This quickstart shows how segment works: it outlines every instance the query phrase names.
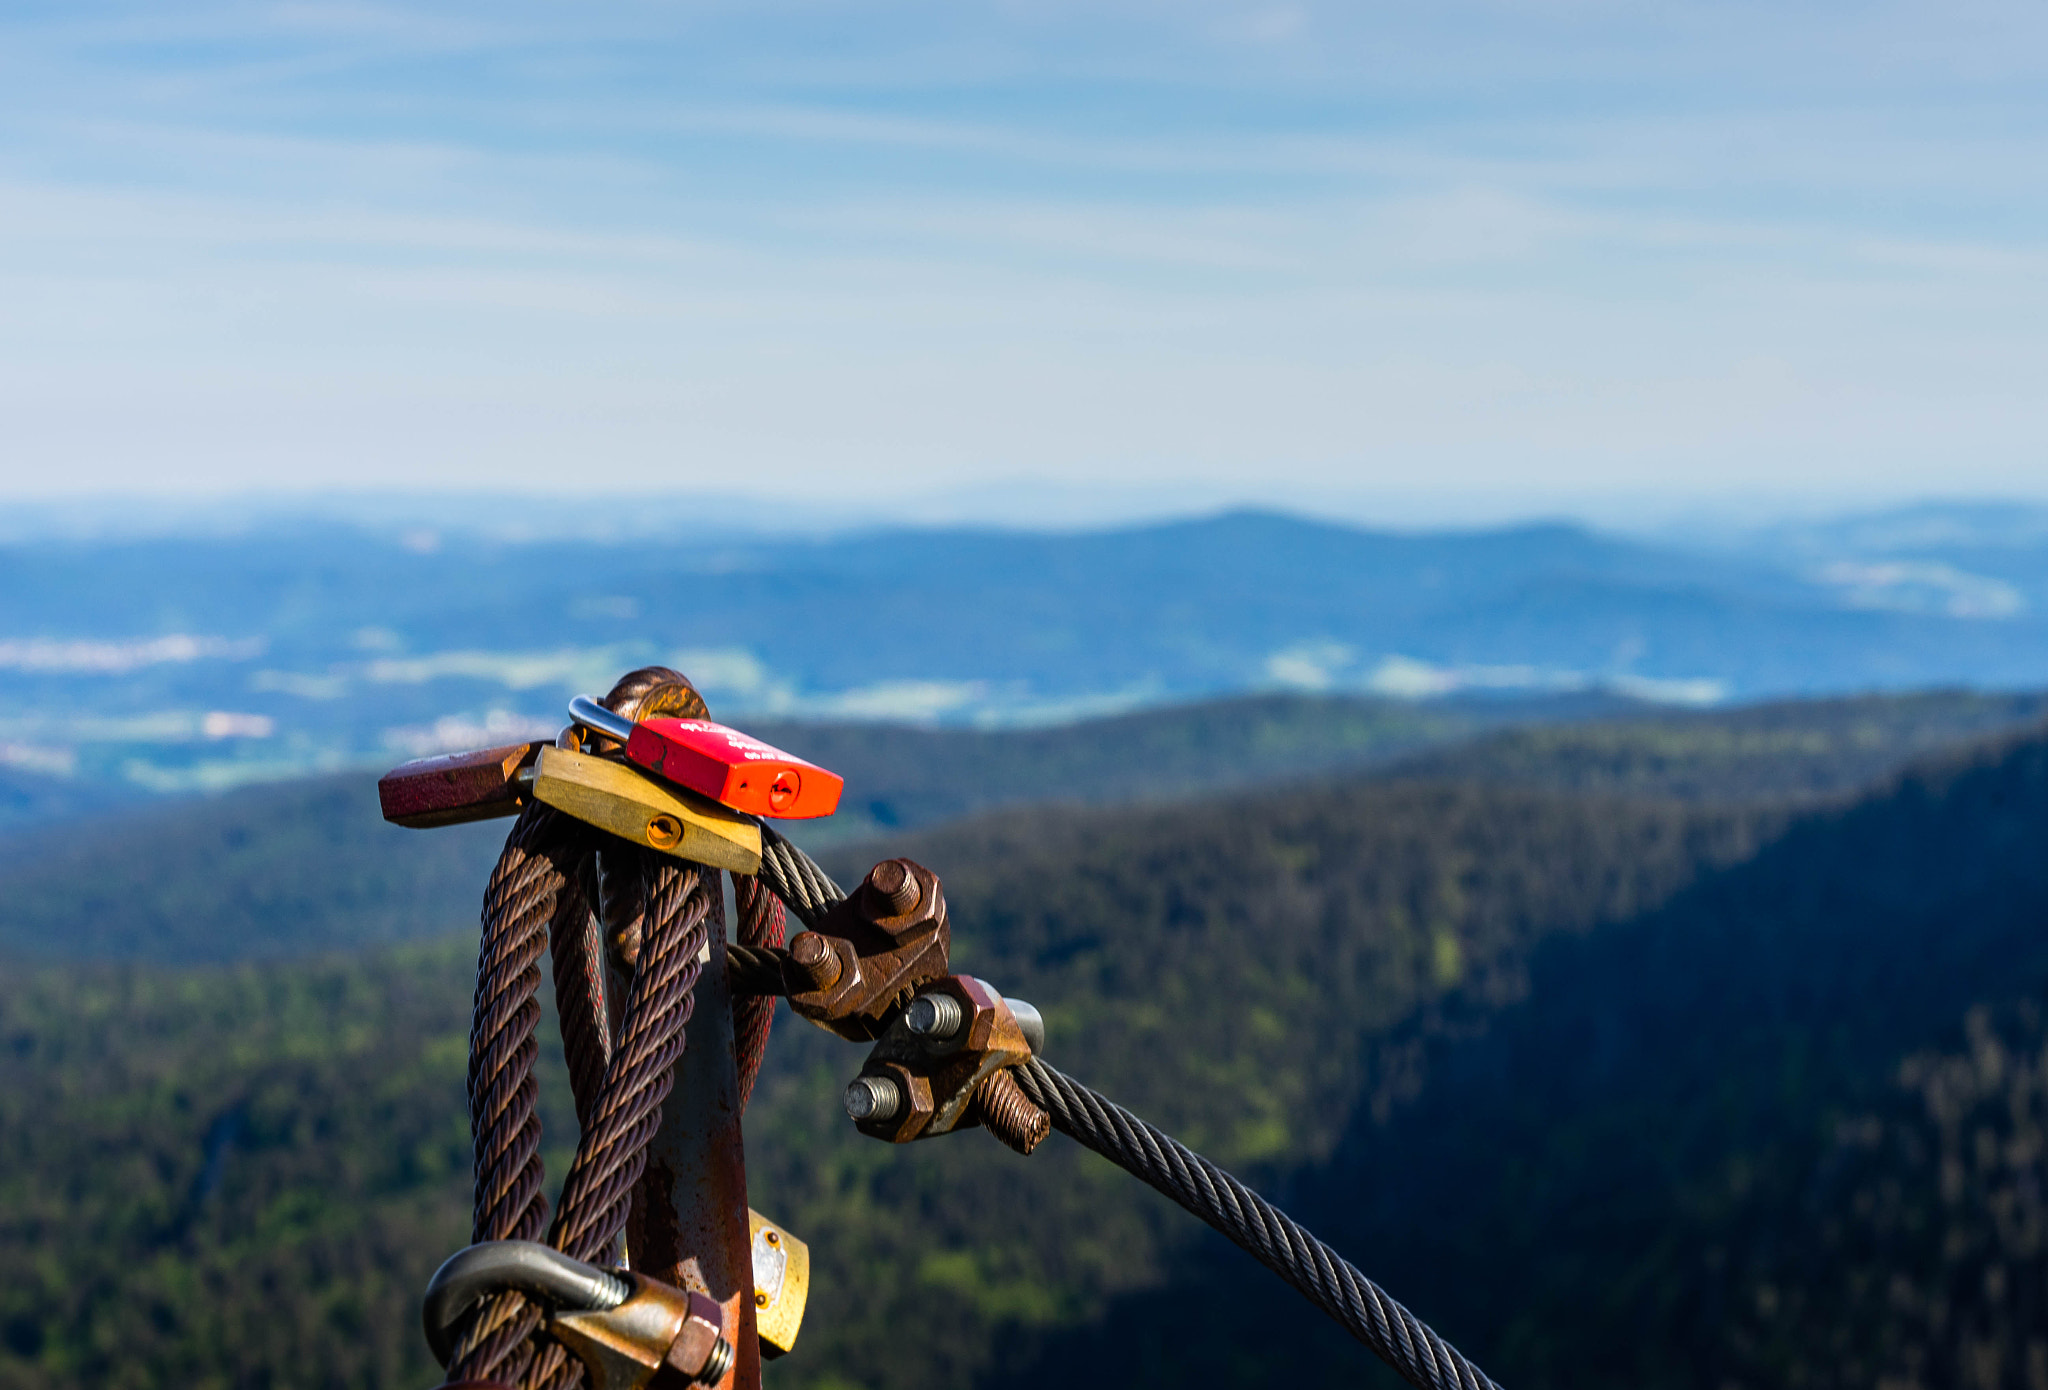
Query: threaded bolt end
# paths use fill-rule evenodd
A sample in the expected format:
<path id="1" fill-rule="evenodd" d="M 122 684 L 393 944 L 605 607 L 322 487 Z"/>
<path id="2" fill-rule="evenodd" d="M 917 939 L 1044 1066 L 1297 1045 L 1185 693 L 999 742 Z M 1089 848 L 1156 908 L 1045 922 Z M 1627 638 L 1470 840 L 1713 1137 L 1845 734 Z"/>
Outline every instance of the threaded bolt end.
<path id="1" fill-rule="evenodd" d="M 894 1117 L 902 1109 L 903 1097 L 898 1085 L 890 1077 L 864 1076 L 858 1078 L 847 1087 L 844 1097 L 844 1104 L 847 1115 L 857 1122 L 870 1121 L 885 1121 Z"/>
<path id="2" fill-rule="evenodd" d="M 722 1336 L 716 1339 L 703 1367 L 694 1378 L 697 1384 L 714 1385 L 723 1379 L 733 1360 L 734 1351 L 730 1342 Z"/>
<path id="3" fill-rule="evenodd" d="M 922 891 L 917 879 L 905 860 L 891 859 L 876 865 L 868 877 L 868 885 L 879 902 L 887 906 L 890 915 L 900 917 L 914 910 L 921 899 Z"/>
<path id="4" fill-rule="evenodd" d="M 801 932 L 790 943 L 790 960 L 799 977 L 799 983 L 809 990 L 828 989 L 838 982 L 844 967 L 825 938 L 817 932 Z"/>
<path id="5" fill-rule="evenodd" d="M 957 1035 L 964 1021 L 964 1012 L 959 1002 L 951 995 L 935 993 L 919 996 L 910 1003 L 904 1015 L 905 1026 L 912 1034 L 936 1041 L 942 1041 Z"/>

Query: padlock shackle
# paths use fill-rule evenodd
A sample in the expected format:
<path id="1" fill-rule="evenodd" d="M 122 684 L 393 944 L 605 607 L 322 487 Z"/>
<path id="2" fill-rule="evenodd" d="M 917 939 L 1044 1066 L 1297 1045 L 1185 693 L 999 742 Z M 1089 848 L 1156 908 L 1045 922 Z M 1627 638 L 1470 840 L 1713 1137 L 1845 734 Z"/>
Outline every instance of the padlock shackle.
<path id="1" fill-rule="evenodd" d="M 568 711 L 573 721 L 623 743 L 631 737 L 635 722 L 606 708 L 592 697 L 578 694 L 569 701 Z"/>
<path id="2" fill-rule="evenodd" d="M 557 1310 L 605 1311 L 623 1304 L 633 1291 L 629 1280 L 533 1241 L 500 1240 L 475 1243 L 449 1257 L 431 1278 L 421 1307 L 424 1331 L 431 1350 L 445 1368 L 454 1349 L 454 1327 L 466 1311 L 488 1295 L 511 1289 L 526 1293 Z"/>

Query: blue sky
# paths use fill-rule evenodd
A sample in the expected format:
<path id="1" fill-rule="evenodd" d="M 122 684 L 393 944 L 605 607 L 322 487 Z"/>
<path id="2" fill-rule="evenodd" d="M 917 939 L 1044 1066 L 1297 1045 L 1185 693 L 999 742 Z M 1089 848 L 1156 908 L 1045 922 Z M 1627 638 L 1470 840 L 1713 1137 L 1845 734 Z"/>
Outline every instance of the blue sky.
<path id="1" fill-rule="evenodd" d="M 1481 513 L 1670 499 L 1871 502 L 1931 494 L 2048 496 L 2048 11 L 2039 6 L 1692 3 L 686 5 L 12 4 L 0 18 L 0 494 L 368 489 L 705 490 L 1006 513 L 1258 499 L 1339 511 Z"/>

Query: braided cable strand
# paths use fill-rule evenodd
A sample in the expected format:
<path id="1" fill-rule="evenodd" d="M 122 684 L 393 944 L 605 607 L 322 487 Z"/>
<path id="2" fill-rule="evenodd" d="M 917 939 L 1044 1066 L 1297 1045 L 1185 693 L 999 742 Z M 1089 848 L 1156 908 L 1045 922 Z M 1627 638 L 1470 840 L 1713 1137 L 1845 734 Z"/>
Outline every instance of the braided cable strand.
<path id="1" fill-rule="evenodd" d="M 769 826 L 762 824 L 762 862 L 758 876 L 808 928 L 814 929 L 824 912 L 847 895 L 807 854 Z"/>
<path id="2" fill-rule="evenodd" d="M 556 1004 L 579 1129 L 588 1129 L 613 1049 L 606 1000 L 601 926 L 591 907 L 588 890 L 595 884 L 593 855 L 584 858 L 569 883 L 575 902 L 566 891 L 549 933 Z"/>
<path id="3" fill-rule="evenodd" d="M 736 1008 L 750 996 L 779 996 L 788 993 L 788 983 L 784 974 L 784 963 L 788 958 L 788 952 L 778 947 L 752 947 L 738 943 L 728 943 L 726 950 L 727 975 Z"/>
<path id="4" fill-rule="evenodd" d="M 786 907 L 758 877 L 734 874 L 733 879 L 739 942 L 727 948 L 726 961 L 732 1004 L 739 1104 L 744 1113 L 764 1058 L 774 1016 L 776 994 L 780 992 L 780 961 L 769 954 L 782 947 L 786 936 Z M 734 966 L 734 950 L 769 956 L 777 979 L 777 988 L 741 994 Z"/>
<path id="5" fill-rule="evenodd" d="M 583 1129 L 576 1156 L 563 1184 L 561 1203 L 548 1243 L 574 1257 L 599 1264 L 615 1247 L 644 1167 L 646 1146 L 661 1122 L 662 1107 L 671 1089 L 675 1062 L 683 1052 L 714 901 L 714 871 L 649 855 L 639 863 L 646 907 L 640 963 L 634 974 L 618 1041 L 606 1067 L 601 1099 Z M 519 1382 L 539 1390 L 572 1390 L 584 1380 L 584 1366 L 556 1341 L 536 1346 L 532 1363 Z"/>
<path id="6" fill-rule="evenodd" d="M 548 1242 L 580 1260 L 600 1259 L 617 1244 L 670 1088 L 706 947 L 710 913 L 723 903 L 712 872 L 619 845 L 596 857 L 579 823 L 535 804 L 516 822 L 486 891 L 471 1037 L 469 1087 L 476 1178 L 472 1239 L 534 1239 L 547 1222 L 534 1077 L 540 952 L 551 943 L 558 1004 L 581 1134 Z M 558 1344 L 535 1342 L 542 1311 L 520 1293 L 491 1296 L 467 1321 L 449 1365 L 449 1381 L 491 1380 L 543 1390 L 571 1390 L 583 1380 L 583 1367 Z M 607 707 L 638 717 L 658 712 L 703 717 L 704 703 L 680 672 L 654 667 L 628 673 L 605 698 Z M 604 965 L 606 957 L 633 976 L 615 1047 L 611 1036 Z M 797 865 L 798 878 L 814 893 L 824 875 Z M 593 888 L 602 901 L 602 922 L 590 911 Z"/>
<path id="7" fill-rule="evenodd" d="M 625 1224 L 633 1190 L 645 1165 L 645 1146 L 658 1127 L 694 1002 L 694 986 L 702 965 L 712 901 L 707 870 L 664 857 L 657 866 L 649 863 L 643 947 L 630 992 L 620 1037 L 605 1066 L 604 1079 L 563 1186 L 561 1202 L 547 1243 L 578 1259 L 597 1261 L 612 1249 Z M 508 1292 L 488 1300 L 461 1341 L 450 1369 L 450 1379 L 484 1379 L 548 1390 L 564 1390 L 582 1380 L 582 1366 L 555 1344 L 536 1346 L 529 1341 L 541 1323 L 541 1311 L 522 1295 Z"/>
<path id="8" fill-rule="evenodd" d="M 1231 1239 L 1330 1315 L 1413 1385 L 1425 1390 L 1500 1390 L 1491 1379 L 1349 1263 L 1231 1175 L 1146 1122 L 1042 1062 L 1034 1060 L 1015 1069 L 1020 1089 L 1051 1116 L 1053 1126 L 1157 1189 Z"/>
<path id="9" fill-rule="evenodd" d="M 535 805 L 523 812 L 508 838 L 485 894 L 471 1036 L 468 1087 L 478 1183 L 474 1199 L 472 1240 L 537 1238 L 547 1214 L 539 1156 L 540 1130 L 532 1070 L 537 1051 L 539 959 L 570 878 L 556 858 L 564 827 L 556 811 Z M 569 908 L 582 911 L 581 896 L 571 892 Z"/>
<path id="10" fill-rule="evenodd" d="M 523 811 L 508 837 L 485 893 L 471 1036 L 468 1085 L 476 1176 L 472 1240 L 536 1239 L 547 1221 L 533 1065 L 537 1054 L 539 959 L 550 933 L 588 918 L 588 904 L 579 888 L 581 846 L 577 823 L 536 804 Z M 452 1378 L 476 1378 L 509 1363 L 514 1380 L 527 1359 L 523 1345 L 539 1323 L 539 1313 L 514 1294 L 490 1298 L 465 1328 L 449 1367 Z"/>
<path id="11" fill-rule="evenodd" d="M 606 1070 L 601 1099 L 583 1133 L 562 1190 L 560 1209 L 548 1242 L 572 1257 L 589 1261 L 609 1250 L 624 1227 L 633 1187 L 645 1165 L 645 1147 L 660 1125 L 662 1106 L 672 1086 L 674 1065 L 684 1049 L 684 1029 L 693 1011 L 695 987 L 708 939 L 711 871 L 662 856 L 661 863 L 645 865 L 650 877 L 647 920 L 640 962 L 634 976 L 621 1035 Z"/>

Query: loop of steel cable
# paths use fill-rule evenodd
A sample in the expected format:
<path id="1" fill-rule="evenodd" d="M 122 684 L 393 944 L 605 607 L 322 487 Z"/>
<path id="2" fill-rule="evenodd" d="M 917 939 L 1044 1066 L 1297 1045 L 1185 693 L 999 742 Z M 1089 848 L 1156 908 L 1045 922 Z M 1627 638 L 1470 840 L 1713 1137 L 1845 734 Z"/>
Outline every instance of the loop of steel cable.
<path id="1" fill-rule="evenodd" d="M 717 893 L 715 871 L 626 845 L 537 804 L 520 814 L 486 890 L 472 1031 L 469 1088 L 476 1172 L 473 1240 L 537 1240 L 585 1262 L 601 1260 L 618 1245 L 683 1044 Z M 1347 1261 L 1232 1175 L 1082 1084 L 1035 1058 L 1015 1069 L 1016 1089 L 1060 1131 L 1169 1197 L 1265 1264 L 1421 1390 L 1499 1390 L 1491 1379 Z M 726 948 L 742 1105 L 760 1066 L 775 996 L 784 992 L 783 906 L 812 930 L 846 893 L 800 848 L 765 824 L 758 875 L 735 877 L 742 939 Z M 490 1380 L 541 1390 L 575 1390 L 584 1368 L 556 1342 L 535 1338 L 542 1312 L 521 1293 L 505 1292 L 484 1300 L 464 1321 L 448 1369 L 450 1380 Z M 534 1076 L 540 953 L 549 950 L 581 1135 L 553 1223 L 547 1223 Z M 617 686 L 605 705 L 630 718 L 668 700 L 676 714 L 702 717 L 702 699 L 652 667 Z M 631 968 L 631 985 L 614 1040 L 605 999 L 605 952 Z"/>

